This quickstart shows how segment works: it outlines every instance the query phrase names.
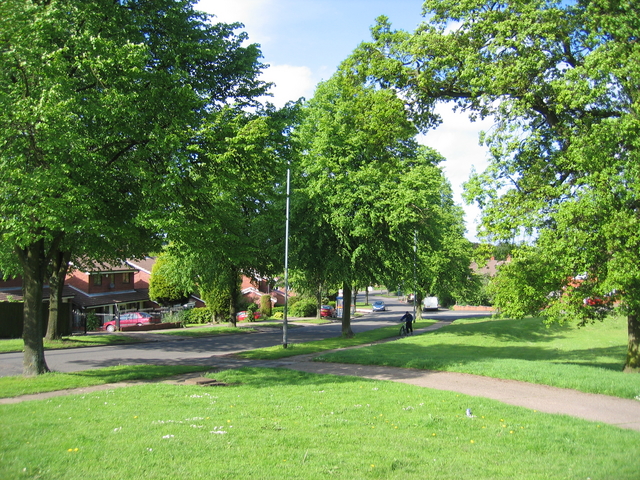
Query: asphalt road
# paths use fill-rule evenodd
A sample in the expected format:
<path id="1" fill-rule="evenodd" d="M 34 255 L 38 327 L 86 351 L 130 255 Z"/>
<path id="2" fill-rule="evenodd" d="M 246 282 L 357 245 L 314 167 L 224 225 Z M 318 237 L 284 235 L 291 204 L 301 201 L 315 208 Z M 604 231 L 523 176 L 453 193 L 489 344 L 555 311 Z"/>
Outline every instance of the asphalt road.
<path id="1" fill-rule="evenodd" d="M 131 332 L 126 335 L 140 335 L 152 341 L 143 343 L 72 349 L 51 350 L 45 351 L 45 359 L 50 370 L 61 372 L 71 372 L 120 365 L 152 364 L 175 365 L 187 364 L 198 365 L 208 365 L 221 356 L 252 349 L 282 344 L 283 339 L 282 330 L 275 330 L 256 333 L 193 338 L 150 334 L 145 332 Z M 352 330 L 357 333 L 389 325 L 397 325 L 402 314 L 411 307 L 399 302 L 394 298 L 384 298 L 370 295 L 369 304 L 376 299 L 383 299 L 388 307 L 387 312 L 368 313 L 361 317 L 352 320 Z M 338 320 L 330 324 L 320 325 L 306 325 L 288 329 L 288 343 L 293 344 L 339 336 L 341 332 L 341 325 Z M 0 376 L 18 375 L 22 373 L 23 353 L 1 353 L 0 358 Z M 425 317 L 452 321 L 457 318 L 481 314 L 470 312 L 454 312 L 442 310 L 434 313 L 424 313 Z"/>

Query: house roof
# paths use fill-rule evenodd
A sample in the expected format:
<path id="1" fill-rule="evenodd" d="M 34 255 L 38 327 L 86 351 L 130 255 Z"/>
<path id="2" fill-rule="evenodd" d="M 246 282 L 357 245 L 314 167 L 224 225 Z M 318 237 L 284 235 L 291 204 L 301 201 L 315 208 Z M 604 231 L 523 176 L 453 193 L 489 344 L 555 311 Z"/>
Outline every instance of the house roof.
<path id="1" fill-rule="evenodd" d="M 22 288 L 20 287 L 4 287 L 0 285 L 0 302 L 23 302 L 24 298 Z M 74 299 L 75 294 L 71 287 L 64 285 L 62 296 L 63 300 Z M 43 287 L 43 301 L 48 301 L 50 293 L 48 284 Z"/>
<path id="2" fill-rule="evenodd" d="M 480 267 L 476 262 L 471 262 L 470 267 L 475 273 L 483 275 L 495 276 L 500 266 L 511 261 L 510 256 L 505 260 L 501 261 L 491 257 L 484 266 Z"/>
<path id="3" fill-rule="evenodd" d="M 88 294 L 74 287 L 69 287 L 74 291 L 75 295 L 73 301 L 74 304 L 84 308 L 93 308 L 123 303 L 128 303 L 142 301 L 149 301 L 149 296 L 148 289 L 141 289 L 126 291 L 110 292 L 95 294 Z"/>
<path id="4" fill-rule="evenodd" d="M 156 261 L 156 257 L 147 257 L 142 260 L 126 260 L 125 263 L 137 269 L 146 273 L 151 274 L 152 268 Z"/>
<path id="5" fill-rule="evenodd" d="M 139 269 L 125 262 L 121 262 L 113 264 L 107 263 L 102 263 L 90 261 L 90 263 L 80 266 L 72 266 L 72 268 L 76 269 L 88 274 L 93 273 L 109 274 L 111 273 L 134 272 Z"/>

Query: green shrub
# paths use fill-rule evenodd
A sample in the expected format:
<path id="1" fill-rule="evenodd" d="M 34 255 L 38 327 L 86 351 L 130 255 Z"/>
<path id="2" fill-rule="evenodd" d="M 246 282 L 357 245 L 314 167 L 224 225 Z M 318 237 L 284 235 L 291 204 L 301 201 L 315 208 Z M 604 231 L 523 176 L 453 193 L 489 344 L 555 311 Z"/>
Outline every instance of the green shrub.
<path id="1" fill-rule="evenodd" d="M 309 317 L 316 316 L 317 312 L 317 304 L 315 299 L 309 298 L 305 298 L 297 301 L 295 303 L 289 310 L 290 315 L 296 317 Z"/>
<path id="2" fill-rule="evenodd" d="M 288 307 L 290 308 L 302 299 L 302 297 L 298 296 L 293 296 L 288 298 Z"/>
<path id="3" fill-rule="evenodd" d="M 258 310 L 259 309 L 258 305 L 254 302 L 253 302 L 248 305 L 246 309 L 247 313 L 247 321 L 252 322 L 256 321 L 255 320 L 255 315 L 254 315 Z"/>
<path id="4" fill-rule="evenodd" d="M 284 313 L 284 306 L 277 306 L 272 308 L 272 316 L 273 316 L 277 313 Z"/>
<path id="5" fill-rule="evenodd" d="M 184 324 L 205 324 L 211 322 L 213 318 L 213 312 L 208 306 L 203 308 L 195 308 L 183 311 L 183 320 Z"/>
<path id="6" fill-rule="evenodd" d="M 180 310 L 178 311 L 172 311 L 167 313 L 163 315 L 161 319 L 162 323 L 184 323 L 184 319 L 187 314 L 188 316 L 188 310 Z"/>
<path id="7" fill-rule="evenodd" d="M 276 311 L 278 312 L 274 312 L 270 318 L 275 319 L 276 319 L 280 320 L 284 318 L 284 312 L 282 311 Z"/>
<path id="8" fill-rule="evenodd" d="M 272 313 L 272 305 L 271 296 L 269 295 L 262 295 L 260 299 L 260 309 L 261 313 L 265 316 L 270 317 Z"/>
<path id="9" fill-rule="evenodd" d="M 94 331 L 98 329 L 100 325 L 100 322 L 98 317 L 95 312 L 92 311 L 86 314 L 86 325 L 87 331 Z"/>

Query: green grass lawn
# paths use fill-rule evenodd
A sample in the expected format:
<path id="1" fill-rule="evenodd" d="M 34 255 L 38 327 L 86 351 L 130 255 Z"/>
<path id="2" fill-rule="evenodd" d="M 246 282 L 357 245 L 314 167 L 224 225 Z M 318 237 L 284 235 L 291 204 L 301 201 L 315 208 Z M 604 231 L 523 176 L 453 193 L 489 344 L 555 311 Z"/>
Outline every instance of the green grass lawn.
<path id="1" fill-rule="evenodd" d="M 478 479 L 598 479 L 635 480 L 640 469 L 640 456 L 634 454 L 640 441 L 640 432 L 542 413 L 489 400 L 397 383 L 304 373 L 278 369 L 245 369 L 215 373 L 214 377 L 231 385 L 224 387 L 151 384 L 0 406 L 0 433 L 2 440 L 0 478 L 93 479 L 173 479 L 178 478 L 201 479 L 415 479 L 436 478 L 441 480 Z M 476 418 L 466 418 L 465 409 L 472 408 Z"/>
<path id="2" fill-rule="evenodd" d="M 397 336 L 399 331 L 399 323 L 398 326 L 392 326 L 384 327 L 359 333 L 352 338 L 337 337 L 311 342 L 295 344 L 291 344 L 285 349 L 281 346 L 275 346 L 241 352 L 237 355 L 243 358 L 252 359 L 276 359 L 299 355 L 315 353 L 341 348 L 361 345 L 392 337 Z M 414 328 L 424 328 L 436 322 L 432 320 L 422 320 L 414 324 Z"/>
<path id="3" fill-rule="evenodd" d="M 236 327 L 220 325 L 221 326 L 195 327 L 182 329 L 153 331 L 152 333 L 157 334 L 173 336 L 197 337 L 206 336 L 224 335 L 233 334 L 243 334 L 256 332 L 255 329 L 247 327 Z"/>
<path id="4" fill-rule="evenodd" d="M 103 334 L 105 335 L 97 335 L 75 336 L 63 337 L 61 340 L 53 341 L 44 340 L 44 348 L 47 350 L 54 349 L 75 348 L 93 346 L 100 346 L 121 344 L 130 343 L 138 343 L 143 340 L 127 336 Z M 23 339 L 4 339 L 0 340 L 0 353 L 15 352 L 23 351 L 24 345 Z"/>
<path id="5" fill-rule="evenodd" d="M 12 376 L 0 377 L 0 398 L 7 398 L 30 394 L 77 388 L 135 380 L 149 380 L 192 372 L 207 370 L 204 366 L 172 366 L 150 365 L 136 365 L 134 366 L 118 366 L 67 373 L 52 372 L 34 377 Z"/>
<path id="6" fill-rule="evenodd" d="M 407 338 L 395 342 L 326 354 L 316 359 L 323 361 L 394 366 L 402 367 L 460 372 L 499 378 L 511 379 L 627 398 L 634 398 L 640 395 L 640 375 L 622 373 L 626 355 L 627 339 L 626 318 L 613 317 L 602 322 L 580 328 L 566 325 L 546 327 L 540 319 L 506 320 L 474 319 L 455 322 L 451 325 L 426 334 Z"/>

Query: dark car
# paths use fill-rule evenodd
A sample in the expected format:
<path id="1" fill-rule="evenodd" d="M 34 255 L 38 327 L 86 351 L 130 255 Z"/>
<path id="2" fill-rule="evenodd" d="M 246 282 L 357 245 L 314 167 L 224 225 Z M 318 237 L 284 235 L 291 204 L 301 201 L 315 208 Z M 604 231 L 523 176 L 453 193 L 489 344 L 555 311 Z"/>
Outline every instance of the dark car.
<path id="1" fill-rule="evenodd" d="M 321 317 L 334 317 L 335 315 L 335 310 L 332 306 L 328 305 L 322 305 L 320 311 Z"/>
<path id="2" fill-rule="evenodd" d="M 386 311 L 386 306 L 384 302 L 382 301 L 375 301 L 372 305 L 372 310 L 373 312 Z"/>
<path id="3" fill-rule="evenodd" d="M 151 314 L 144 312 L 131 312 L 120 315 L 120 327 L 137 326 L 141 326 L 147 324 L 153 324 L 160 323 L 160 319 L 151 315 Z M 114 332 L 116 329 L 116 320 L 104 323 L 103 328 L 109 332 Z"/>

